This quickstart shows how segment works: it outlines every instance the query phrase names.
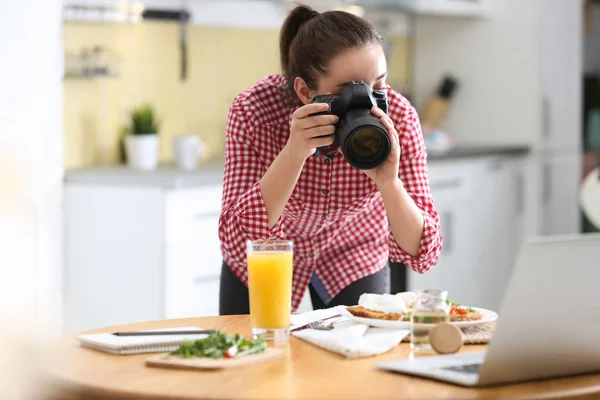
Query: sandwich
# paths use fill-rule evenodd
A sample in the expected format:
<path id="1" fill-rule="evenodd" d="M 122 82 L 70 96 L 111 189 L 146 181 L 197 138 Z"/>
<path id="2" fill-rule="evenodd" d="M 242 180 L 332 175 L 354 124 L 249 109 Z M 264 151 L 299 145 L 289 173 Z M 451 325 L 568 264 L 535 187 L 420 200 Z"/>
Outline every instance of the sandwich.
<path id="1" fill-rule="evenodd" d="M 405 320 L 409 315 L 409 311 L 414 305 L 416 301 L 416 294 L 409 292 L 404 292 L 393 295 L 391 294 L 374 294 L 366 293 L 360 296 L 358 305 L 353 307 L 348 307 L 347 310 L 352 314 L 357 317 L 387 320 Z"/>

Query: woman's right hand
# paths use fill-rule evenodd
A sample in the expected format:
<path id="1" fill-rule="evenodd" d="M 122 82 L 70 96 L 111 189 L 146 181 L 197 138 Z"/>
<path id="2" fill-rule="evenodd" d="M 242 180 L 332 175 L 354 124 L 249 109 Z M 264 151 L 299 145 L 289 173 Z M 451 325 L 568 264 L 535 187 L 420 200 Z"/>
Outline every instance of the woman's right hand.
<path id="1" fill-rule="evenodd" d="M 315 153 L 317 147 L 328 146 L 333 143 L 335 128 L 334 124 L 338 123 L 338 116 L 331 114 L 315 115 L 311 116 L 311 114 L 327 111 L 330 105 L 323 103 L 311 103 L 303 106 L 297 109 L 292 115 L 290 129 L 290 135 L 287 142 L 286 147 L 290 154 L 300 158 L 303 162 L 310 156 Z"/>

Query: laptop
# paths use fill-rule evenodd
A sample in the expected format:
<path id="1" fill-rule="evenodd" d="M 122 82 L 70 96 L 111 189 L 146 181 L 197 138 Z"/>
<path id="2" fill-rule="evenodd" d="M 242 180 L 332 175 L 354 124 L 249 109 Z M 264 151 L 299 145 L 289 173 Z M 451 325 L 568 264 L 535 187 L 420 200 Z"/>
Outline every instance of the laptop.
<path id="1" fill-rule="evenodd" d="M 531 239 L 521 249 L 501 308 L 494 335 L 486 351 L 424 357 L 376 363 L 376 368 L 472 387 L 488 386 L 595 372 L 600 372 L 600 244 L 600 235 L 596 234 L 548 237 Z"/>

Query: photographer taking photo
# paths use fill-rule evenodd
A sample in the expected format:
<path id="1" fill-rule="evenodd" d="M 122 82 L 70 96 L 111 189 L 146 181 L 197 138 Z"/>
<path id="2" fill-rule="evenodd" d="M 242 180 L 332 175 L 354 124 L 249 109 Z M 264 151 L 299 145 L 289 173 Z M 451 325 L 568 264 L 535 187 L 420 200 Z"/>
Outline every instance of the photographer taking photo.
<path id="1" fill-rule="evenodd" d="M 221 279 L 220 314 L 247 314 L 249 310 L 247 282 L 246 245 L 247 240 L 278 238 L 294 241 L 292 309 L 297 309 L 308 286 L 315 310 L 342 304 L 355 305 L 362 293 L 390 293 L 389 262 L 401 262 L 422 274 L 436 264 L 442 245 L 438 214 L 435 210 L 429 184 L 426 152 L 417 113 L 410 103 L 386 84 L 387 67 L 381 38 L 369 22 L 352 14 L 340 11 L 318 12 L 301 5 L 292 10 L 282 26 L 280 36 L 280 55 L 283 74 L 265 77 L 236 97 L 231 105 L 227 123 L 223 196 L 219 232 L 224 260 Z"/>

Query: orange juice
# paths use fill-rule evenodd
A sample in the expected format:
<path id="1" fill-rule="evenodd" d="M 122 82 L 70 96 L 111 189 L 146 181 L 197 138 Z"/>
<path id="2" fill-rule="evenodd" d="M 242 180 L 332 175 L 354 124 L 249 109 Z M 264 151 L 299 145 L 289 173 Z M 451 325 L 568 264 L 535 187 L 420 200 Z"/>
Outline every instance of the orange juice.
<path id="1" fill-rule="evenodd" d="M 289 328 L 291 309 L 292 275 L 293 253 L 284 251 L 259 251 L 247 253 L 251 321 L 254 328 L 273 330 L 274 329 L 285 329 Z"/>

